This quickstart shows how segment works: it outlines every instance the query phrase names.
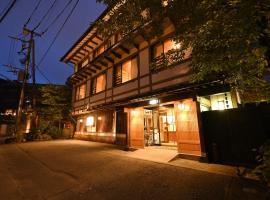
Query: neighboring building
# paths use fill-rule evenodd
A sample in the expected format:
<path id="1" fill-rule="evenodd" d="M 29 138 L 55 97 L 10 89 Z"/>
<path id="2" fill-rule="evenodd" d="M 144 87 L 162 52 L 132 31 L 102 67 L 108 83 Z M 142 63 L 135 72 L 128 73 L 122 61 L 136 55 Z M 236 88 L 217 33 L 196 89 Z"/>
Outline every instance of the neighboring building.
<path id="1" fill-rule="evenodd" d="M 13 134 L 15 130 L 15 122 L 21 91 L 22 83 L 18 81 L 15 81 L 0 79 L 0 137 L 4 136 L 8 136 Z M 63 85 L 54 85 L 40 84 L 36 84 L 35 87 L 31 83 L 25 84 L 25 92 L 23 104 L 23 108 L 22 123 L 25 124 L 25 129 L 24 133 L 29 133 L 31 129 L 31 125 L 33 121 L 33 94 L 35 94 L 36 108 L 35 110 L 38 116 L 36 122 L 38 123 L 38 119 L 45 118 L 51 119 L 53 114 L 51 113 L 44 113 L 44 110 L 53 110 L 49 107 L 53 105 L 45 105 L 42 101 L 42 93 L 41 88 L 45 88 L 49 86 L 55 86 L 55 91 L 63 91 L 59 89 L 61 89 L 69 91 L 69 88 Z M 72 125 L 69 120 L 63 118 L 62 124 L 65 135 L 69 135 L 72 129 Z M 49 93 L 46 95 L 54 95 Z M 68 116 L 65 117 L 68 118 Z"/>
<path id="2" fill-rule="evenodd" d="M 162 67 L 162 55 L 173 49 L 177 49 L 180 45 L 174 43 L 170 37 L 175 28 L 170 22 L 164 20 L 164 35 L 157 39 L 148 41 L 141 32 L 136 30 L 132 33 L 133 41 L 117 33 L 109 38 L 103 39 L 97 35 L 94 25 L 90 27 L 63 57 L 61 61 L 74 64 L 75 72 L 67 81 L 73 88 L 73 115 L 77 120 L 77 125 L 75 137 L 83 139 L 126 145 L 136 148 L 143 148 L 149 145 L 164 145 L 177 147 L 178 152 L 182 154 L 190 154 L 198 156 L 205 156 L 205 151 L 200 123 L 200 112 L 210 110 L 218 110 L 229 109 L 237 107 L 236 96 L 231 92 L 229 87 L 224 85 L 221 81 L 216 81 L 199 84 L 191 83 L 190 50 L 186 52 L 185 61 L 180 63 L 172 63 L 170 67 Z M 107 10 L 99 18 L 105 18 Z"/>
<path id="3" fill-rule="evenodd" d="M 14 132 L 14 128 L 16 112 L 18 105 L 18 101 L 20 93 L 21 85 L 19 82 L 15 81 L 10 81 L 2 79 L 0 79 L 0 137 L 10 135 Z"/>

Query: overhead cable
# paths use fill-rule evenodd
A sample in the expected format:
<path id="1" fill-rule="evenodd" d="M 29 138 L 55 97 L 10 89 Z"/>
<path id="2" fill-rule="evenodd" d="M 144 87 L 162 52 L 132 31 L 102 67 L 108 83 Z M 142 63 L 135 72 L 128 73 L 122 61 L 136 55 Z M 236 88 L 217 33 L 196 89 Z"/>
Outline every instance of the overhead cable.
<path id="1" fill-rule="evenodd" d="M 63 29 L 65 25 L 66 24 L 73 13 L 78 4 L 80 0 L 76 0 L 76 2 L 72 8 L 70 12 L 64 22 L 61 26 L 57 33 L 56 34 L 48 48 L 45 52 L 41 59 L 40 60 L 37 66 L 37 68 L 40 66 L 46 57 L 51 48 L 54 44 L 56 40 L 60 34 Z"/>
<path id="2" fill-rule="evenodd" d="M 35 27 L 33 30 L 35 31 L 42 23 L 46 18 L 48 15 L 52 10 L 58 0 L 54 0 L 54 1 L 50 7 L 47 11 L 43 16 L 39 22 Z"/>
<path id="3" fill-rule="evenodd" d="M 32 17 L 33 17 L 34 13 L 36 12 L 40 5 L 42 1 L 43 0 L 39 0 L 39 1 L 33 10 L 30 16 L 24 25 L 25 28 L 29 23 L 30 22 Z"/>

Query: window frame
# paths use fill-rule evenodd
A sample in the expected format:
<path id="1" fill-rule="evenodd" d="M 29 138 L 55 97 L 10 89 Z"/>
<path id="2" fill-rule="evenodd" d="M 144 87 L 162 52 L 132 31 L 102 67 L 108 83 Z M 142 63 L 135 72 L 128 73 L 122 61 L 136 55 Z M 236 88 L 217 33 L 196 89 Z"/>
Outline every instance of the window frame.
<path id="1" fill-rule="evenodd" d="M 87 95 L 86 92 L 87 94 L 87 84 L 85 83 L 83 83 L 81 84 L 77 86 L 76 85 L 75 92 L 75 101 L 79 101 L 85 99 Z M 84 85 L 85 89 L 84 96 L 83 98 L 79 98 L 80 94 L 80 90 L 83 85 Z"/>
<path id="2" fill-rule="evenodd" d="M 120 63 L 114 66 L 113 69 L 113 86 L 120 86 L 120 85 L 128 83 L 137 79 L 138 79 L 139 73 L 139 61 L 138 54 L 137 54 L 135 55 L 134 55 L 124 60 Z M 129 61 L 133 61 L 131 60 L 136 59 L 137 64 L 136 68 L 137 66 L 137 73 L 136 77 L 133 78 L 127 81 L 123 82 L 123 64 Z M 117 83 L 117 82 L 116 78 L 117 68 L 120 67 L 121 75 L 121 83 Z"/>
<path id="3" fill-rule="evenodd" d="M 169 40 L 173 41 L 172 37 L 169 36 L 169 37 L 164 38 L 157 42 L 152 45 L 151 50 L 151 61 L 152 61 L 156 58 L 160 57 L 161 56 L 156 56 L 154 55 L 155 47 L 159 45 L 162 45 L 162 54 L 166 54 L 168 52 L 164 53 L 164 44 Z"/>
<path id="4" fill-rule="evenodd" d="M 106 91 L 107 83 L 107 75 L 106 71 L 104 72 L 103 72 L 99 74 L 94 77 L 93 78 L 91 81 L 91 85 L 90 96 L 92 96 L 103 92 Z M 96 93 L 97 81 L 98 77 L 102 76 L 104 75 L 105 77 L 105 83 L 104 90 L 97 92 Z M 95 89 L 93 88 L 94 86 L 92 85 L 95 85 Z"/>

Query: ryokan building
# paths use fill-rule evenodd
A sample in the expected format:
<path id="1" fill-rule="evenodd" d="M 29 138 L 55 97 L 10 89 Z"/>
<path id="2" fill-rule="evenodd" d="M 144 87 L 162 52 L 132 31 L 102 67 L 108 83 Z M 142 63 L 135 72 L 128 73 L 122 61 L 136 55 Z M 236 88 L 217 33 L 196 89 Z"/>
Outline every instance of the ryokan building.
<path id="1" fill-rule="evenodd" d="M 204 141 L 201 126 L 200 113 L 209 110 L 229 109 L 237 107 L 236 96 L 219 80 L 198 84 L 191 83 L 191 70 L 190 63 L 191 49 L 185 53 L 185 61 L 173 63 L 168 67 L 161 66 L 162 57 L 171 50 L 177 49 L 179 45 L 172 40 L 171 36 L 174 31 L 174 27 L 168 19 L 163 21 L 164 34 L 160 38 L 148 41 L 141 32 L 135 29 L 132 33 L 133 42 L 117 32 L 109 38 L 103 38 L 97 34 L 96 28 L 93 24 L 88 29 L 62 58 L 62 62 L 74 64 L 75 72 L 67 81 L 73 86 L 73 95 L 72 99 L 73 109 L 72 114 L 77 120 L 77 125 L 75 133 L 76 138 L 126 145 L 133 148 L 146 148 L 150 145 L 161 145 L 173 147 L 180 153 L 201 156 L 205 155 Z M 99 18 L 105 17 L 107 10 Z"/>

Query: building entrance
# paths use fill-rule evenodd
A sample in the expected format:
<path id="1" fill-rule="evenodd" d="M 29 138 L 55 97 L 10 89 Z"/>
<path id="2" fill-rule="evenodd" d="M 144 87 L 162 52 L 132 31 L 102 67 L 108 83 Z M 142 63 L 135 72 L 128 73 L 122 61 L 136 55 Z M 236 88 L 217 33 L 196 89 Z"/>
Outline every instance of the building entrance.
<path id="1" fill-rule="evenodd" d="M 162 146 L 175 147 L 177 146 L 176 131 L 175 119 L 174 108 L 174 104 L 170 104 L 166 105 L 153 107 L 146 107 L 144 110 L 144 134 L 145 146 L 162 145 Z"/>

